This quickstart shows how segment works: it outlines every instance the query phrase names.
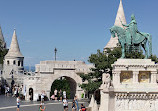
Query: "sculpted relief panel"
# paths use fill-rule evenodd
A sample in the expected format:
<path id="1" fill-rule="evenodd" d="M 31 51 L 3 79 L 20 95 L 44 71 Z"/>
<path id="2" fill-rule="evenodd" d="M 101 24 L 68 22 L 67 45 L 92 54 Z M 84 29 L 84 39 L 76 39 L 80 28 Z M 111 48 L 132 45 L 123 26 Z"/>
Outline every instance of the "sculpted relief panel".
<path id="1" fill-rule="evenodd" d="M 149 83 L 150 81 L 150 72 L 148 71 L 140 71 L 139 74 L 138 79 L 139 77 L 139 82 L 142 83 Z"/>
<path id="2" fill-rule="evenodd" d="M 122 83 L 130 83 L 132 80 L 132 72 L 130 71 L 122 71 L 120 75 L 121 84 Z"/>

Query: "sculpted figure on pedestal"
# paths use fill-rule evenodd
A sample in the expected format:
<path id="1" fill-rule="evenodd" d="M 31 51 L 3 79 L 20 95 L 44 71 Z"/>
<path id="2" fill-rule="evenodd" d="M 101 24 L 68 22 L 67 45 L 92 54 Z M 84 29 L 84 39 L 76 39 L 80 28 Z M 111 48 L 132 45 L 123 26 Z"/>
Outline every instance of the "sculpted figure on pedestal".
<path id="1" fill-rule="evenodd" d="M 113 87 L 113 85 L 111 79 L 110 74 L 106 73 L 103 73 L 102 76 L 102 83 L 101 88 L 104 88 L 102 89 L 107 88 Z"/>

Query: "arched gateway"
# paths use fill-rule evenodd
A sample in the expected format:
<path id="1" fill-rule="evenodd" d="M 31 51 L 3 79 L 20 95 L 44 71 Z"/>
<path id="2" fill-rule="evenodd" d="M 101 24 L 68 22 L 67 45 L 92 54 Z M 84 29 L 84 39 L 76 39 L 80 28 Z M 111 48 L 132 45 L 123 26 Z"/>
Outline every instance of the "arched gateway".
<path id="1" fill-rule="evenodd" d="M 84 62 L 80 61 L 41 61 L 39 65 L 38 63 L 36 66 L 36 74 L 29 77 L 24 80 L 24 84 L 26 87 L 26 99 L 29 100 L 29 93 L 28 95 L 29 88 L 33 88 L 34 92 L 34 96 L 33 94 L 34 100 L 37 100 L 42 91 L 46 91 L 45 92 L 48 98 L 50 98 L 50 94 L 52 83 L 59 78 L 64 77 L 70 82 L 70 86 L 72 95 L 77 95 L 79 99 L 80 97 L 81 99 L 81 94 L 85 92 L 78 86 L 81 84 L 82 84 L 82 78 L 78 75 L 83 73 L 85 74 L 89 72 L 90 71 L 89 69 L 93 66 L 91 65 L 86 65 Z"/>

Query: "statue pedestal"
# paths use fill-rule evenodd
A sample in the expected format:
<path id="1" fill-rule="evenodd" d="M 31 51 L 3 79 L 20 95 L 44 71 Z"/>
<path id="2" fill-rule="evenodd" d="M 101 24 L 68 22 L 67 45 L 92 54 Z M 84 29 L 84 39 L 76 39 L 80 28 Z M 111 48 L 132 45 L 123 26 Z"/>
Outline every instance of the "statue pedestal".
<path id="1" fill-rule="evenodd" d="M 100 89 L 101 91 L 101 101 L 99 111 L 114 111 L 113 108 L 114 110 L 113 106 L 113 103 L 114 101 L 112 97 L 113 94 L 114 96 L 113 92 L 114 92 L 113 88 L 107 88 L 105 89 Z"/>
<path id="2" fill-rule="evenodd" d="M 108 90 L 103 88 L 101 91 L 101 103 L 100 110 L 98 111 L 147 111 L 151 110 L 154 111 L 158 111 L 158 85 L 156 81 L 158 65 L 149 59 L 119 59 L 112 65 L 113 69 L 112 73 L 113 75 L 113 91 L 109 91 L 109 88 Z"/>

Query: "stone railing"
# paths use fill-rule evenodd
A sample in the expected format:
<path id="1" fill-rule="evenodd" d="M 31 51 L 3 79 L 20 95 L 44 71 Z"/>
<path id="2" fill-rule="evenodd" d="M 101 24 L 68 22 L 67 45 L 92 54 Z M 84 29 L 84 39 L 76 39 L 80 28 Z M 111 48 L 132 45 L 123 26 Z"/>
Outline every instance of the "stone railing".
<path id="1" fill-rule="evenodd" d="M 122 111 L 127 110 L 137 110 L 148 111 L 152 109 L 153 110 L 157 109 L 155 110 L 157 111 L 158 109 L 158 93 L 116 93 L 115 96 L 115 109 L 122 110 Z"/>

